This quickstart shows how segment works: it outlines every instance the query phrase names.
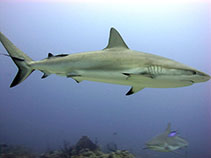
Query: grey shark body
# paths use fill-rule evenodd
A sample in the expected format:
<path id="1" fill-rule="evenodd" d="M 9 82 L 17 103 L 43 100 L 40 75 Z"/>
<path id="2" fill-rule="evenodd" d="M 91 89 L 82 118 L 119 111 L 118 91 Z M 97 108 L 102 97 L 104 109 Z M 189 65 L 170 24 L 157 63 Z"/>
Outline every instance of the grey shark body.
<path id="1" fill-rule="evenodd" d="M 169 122 L 168 126 L 164 132 L 160 134 L 153 138 L 144 145 L 146 145 L 146 149 L 149 149 L 161 152 L 172 152 L 178 149 L 180 149 L 188 146 L 188 142 L 184 139 L 176 135 L 175 131 L 171 131 L 171 125 Z"/>
<path id="2" fill-rule="evenodd" d="M 130 90 L 126 95 L 129 95 L 137 92 L 147 87 L 152 88 L 171 88 L 188 86 L 198 82 L 203 82 L 209 80 L 210 76 L 204 73 L 180 63 L 170 59 L 147 53 L 135 51 L 128 48 L 128 47 L 118 32 L 113 28 L 111 27 L 109 41 L 107 46 L 105 49 L 98 51 L 87 52 L 72 54 L 62 54 L 54 56 L 50 52 L 47 58 L 39 61 L 34 61 L 29 57 L 17 48 L 0 32 L 0 40 L 8 52 L 10 56 L 19 68 L 19 72 L 11 85 L 11 87 L 15 86 L 25 80 L 33 70 L 41 70 L 44 74 L 42 78 L 48 77 L 51 74 L 55 74 L 72 78 L 79 83 L 84 80 L 124 85 L 132 86 Z"/>

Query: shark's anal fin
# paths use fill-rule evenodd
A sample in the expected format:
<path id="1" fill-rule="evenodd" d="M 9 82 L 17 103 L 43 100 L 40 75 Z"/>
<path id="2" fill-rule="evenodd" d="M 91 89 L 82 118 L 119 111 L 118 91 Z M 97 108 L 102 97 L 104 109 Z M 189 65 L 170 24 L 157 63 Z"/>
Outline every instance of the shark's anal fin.
<path id="1" fill-rule="evenodd" d="M 144 89 L 144 87 L 138 86 L 132 86 L 130 90 L 125 94 L 127 95 L 131 95 L 143 89 Z"/>
<path id="2" fill-rule="evenodd" d="M 47 78 L 50 74 L 49 72 L 43 71 L 42 70 L 43 73 L 43 77 L 42 75 L 41 79 Z"/>
<path id="3" fill-rule="evenodd" d="M 47 78 L 49 75 L 50 74 L 44 73 L 42 77 L 40 78 L 42 79 Z"/>
<path id="4" fill-rule="evenodd" d="M 74 79 L 77 83 L 79 83 L 83 81 L 81 78 L 80 80 L 81 76 L 81 75 L 77 73 L 73 72 L 70 73 L 66 75 L 68 76 L 66 77 Z"/>

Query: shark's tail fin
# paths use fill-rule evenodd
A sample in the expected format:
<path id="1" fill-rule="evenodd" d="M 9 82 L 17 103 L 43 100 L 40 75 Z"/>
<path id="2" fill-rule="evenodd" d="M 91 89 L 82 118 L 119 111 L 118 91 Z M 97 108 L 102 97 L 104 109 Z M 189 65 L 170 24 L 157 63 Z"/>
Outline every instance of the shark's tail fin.
<path id="1" fill-rule="evenodd" d="M 33 70 L 29 65 L 28 63 L 33 60 L 25 54 L 19 49 L 6 37 L 0 32 L 0 40 L 3 45 L 9 54 L 9 55 L 17 66 L 19 70 L 15 78 L 11 84 L 10 87 L 13 87 L 17 85 L 26 79 L 33 71 Z"/>

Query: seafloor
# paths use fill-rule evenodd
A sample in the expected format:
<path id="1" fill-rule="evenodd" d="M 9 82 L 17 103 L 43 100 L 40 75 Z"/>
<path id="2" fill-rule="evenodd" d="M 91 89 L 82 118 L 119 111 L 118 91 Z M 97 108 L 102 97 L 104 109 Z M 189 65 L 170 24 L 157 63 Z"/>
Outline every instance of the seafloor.
<path id="1" fill-rule="evenodd" d="M 34 153 L 22 146 L 14 146 L 5 144 L 1 144 L 0 147 L 0 158 L 135 158 L 135 155 L 126 150 L 118 150 L 116 146 L 114 145 L 107 145 L 107 152 L 103 152 L 99 147 L 99 146 L 91 141 L 87 136 L 82 136 L 79 140 L 75 145 L 70 145 L 67 143 L 65 141 L 63 145 L 60 149 L 56 150 L 51 150 L 47 152 L 39 154 Z"/>

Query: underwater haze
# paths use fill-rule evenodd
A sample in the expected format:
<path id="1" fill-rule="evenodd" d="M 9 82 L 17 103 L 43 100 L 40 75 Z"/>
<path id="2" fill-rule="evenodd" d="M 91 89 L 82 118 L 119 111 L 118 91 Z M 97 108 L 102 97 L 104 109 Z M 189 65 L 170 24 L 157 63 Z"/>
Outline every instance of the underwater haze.
<path id="1" fill-rule="evenodd" d="M 24 82 L 13 88 L 9 87 L 18 70 L 16 66 L 10 58 L 0 55 L 0 86 L 1 90 L 0 101 L 0 144 L 2 143 L 27 146 L 33 150 L 39 152 L 58 148 L 64 140 L 73 144 L 82 136 L 88 136 L 94 141 L 96 140 L 103 146 L 109 143 L 115 143 L 121 149 L 126 149 L 141 157 L 160 158 L 179 157 L 174 153 L 162 153 L 143 150 L 145 142 L 165 130 L 167 123 L 171 122 L 173 130 L 177 130 L 181 136 L 189 142 L 187 150 L 188 158 L 211 158 L 211 81 L 195 84 L 191 86 L 179 88 L 147 88 L 131 96 L 124 96 L 131 87 L 88 81 L 84 81 L 79 84 L 69 78 L 52 75 L 45 79 L 41 79 L 43 74 L 38 71 L 33 72 Z M 211 2 L 204 0 L 180 0 L 173 2 L 162 0 L 115 0 L 104 0 L 100 1 L 94 0 L 72 0 L 68 1 L 46 0 L 1 0 L 0 5 L 0 31 L 20 49 L 34 60 L 40 60 L 47 57 L 48 53 L 59 54 L 74 53 L 99 50 L 105 48 L 108 42 L 110 28 L 114 27 L 118 30 L 130 49 L 154 54 L 169 58 L 185 64 L 211 75 L 211 49 L 210 45 L 211 37 Z M 8 53 L 0 43 L 0 53 Z"/>

